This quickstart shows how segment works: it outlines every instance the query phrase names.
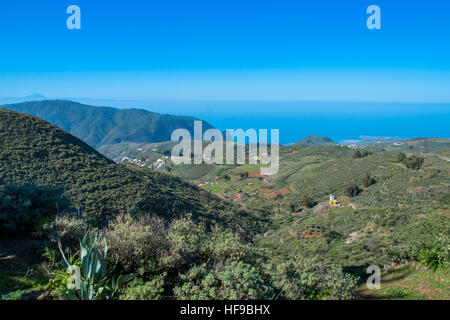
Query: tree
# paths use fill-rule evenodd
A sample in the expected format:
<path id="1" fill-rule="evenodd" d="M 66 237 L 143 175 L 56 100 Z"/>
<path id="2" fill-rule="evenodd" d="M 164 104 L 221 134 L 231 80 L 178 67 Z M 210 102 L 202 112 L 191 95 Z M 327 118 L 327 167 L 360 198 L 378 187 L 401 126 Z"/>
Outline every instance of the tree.
<path id="1" fill-rule="evenodd" d="M 313 208 L 317 203 L 311 196 L 305 195 L 302 198 L 302 203 L 305 207 L 309 208 Z"/>
<path id="2" fill-rule="evenodd" d="M 407 168 L 415 170 L 419 170 L 423 164 L 424 160 L 424 157 L 415 155 L 408 157 L 403 153 L 400 153 L 397 158 L 398 161 L 404 164 Z"/>
<path id="3" fill-rule="evenodd" d="M 353 155 L 353 159 L 357 159 L 362 157 L 361 153 L 358 149 L 357 151 L 355 151 Z"/>
<path id="4" fill-rule="evenodd" d="M 344 192 L 346 196 L 350 197 L 354 197 L 361 193 L 362 190 L 356 184 L 352 184 L 346 187 Z"/>
<path id="5" fill-rule="evenodd" d="M 353 159 L 363 158 L 369 156 L 370 154 L 370 152 L 366 150 L 356 150 L 353 155 Z"/>
<path id="6" fill-rule="evenodd" d="M 298 205 L 294 202 L 290 202 L 289 204 L 289 208 L 291 212 L 296 212 L 297 206 Z"/>
<path id="7" fill-rule="evenodd" d="M 367 173 L 363 176 L 362 181 L 364 187 L 368 187 L 376 183 L 376 180 L 372 177 L 371 176 L 369 173 Z"/>
<path id="8" fill-rule="evenodd" d="M 248 178 L 249 174 L 248 172 L 242 172 L 241 174 L 240 172 L 240 177 L 243 178 Z"/>
<path id="9" fill-rule="evenodd" d="M 397 157 L 397 161 L 401 163 L 403 163 L 407 158 L 405 154 L 403 153 L 399 153 Z"/>
<path id="10" fill-rule="evenodd" d="M 405 164 L 407 167 L 408 168 L 415 170 L 419 170 L 421 167 L 424 161 L 424 158 L 421 156 L 417 156 L 413 155 L 405 160 Z"/>

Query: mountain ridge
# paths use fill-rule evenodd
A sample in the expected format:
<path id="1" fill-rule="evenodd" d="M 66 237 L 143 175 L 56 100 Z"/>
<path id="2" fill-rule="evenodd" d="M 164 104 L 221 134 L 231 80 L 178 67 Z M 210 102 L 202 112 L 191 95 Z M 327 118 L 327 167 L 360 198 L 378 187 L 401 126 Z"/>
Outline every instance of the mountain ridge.
<path id="1" fill-rule="evenodd" d="M 310 135 L 299 141 L 294 144 L 294 145 L 313 146 L 329 146 L 336 145 L 338 144 L 331 139 L 331 138 L 324 136 L 316 136 Z"/>
<path id="2" fill-rule="evenodd" d="M 241 209 L 179 178 L 149 170 L 137 169 L 122 165 L 116 164 L 79 139 L 46 121 L 34 116 L 0 108 L 0 182 L 8 184 L 60 187 L 73 206 L 80 207 L 87 216 L 97 219 L 106 219 L 111 216 L 128 213 L 149 213 L 161 216 L 169 220 L 184 214 L 189 214 L 209 224 L 217 224 L 235 228 L 253 229 L 258 223 L 252 213 Z"/>
<path id="3" fill-rule="evenodd" d="M 81 139 L 93 147 L 97 148 L 102 145 L 129 142 L 143 143 L 160 142 L 171 140 L 171 132 L 177 129 L 182 128 L 187 130 L 193 134 L 194 121 L 199 119 L 187 116 L 177 116 L 165 114 L 161 114 L 141 109 L 119 109 L 111 107 L 101 107 L 91 106 L 67 100 L 44 100 L 42 101 L 37 101 L 7 104 L 0 107 L 19 112 L 31 114 L 52 123 L 57 126 Z M 203 120 L 203 130 L 207 130 L 214 127 Z"/>

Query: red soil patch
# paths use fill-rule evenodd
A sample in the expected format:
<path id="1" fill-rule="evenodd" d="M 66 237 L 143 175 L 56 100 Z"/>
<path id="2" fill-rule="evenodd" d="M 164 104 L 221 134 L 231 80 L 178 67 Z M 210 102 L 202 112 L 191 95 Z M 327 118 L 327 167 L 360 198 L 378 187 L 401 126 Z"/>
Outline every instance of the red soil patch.
<path id="1" fill-rule="evenodd" d="M 261 192 L 262 192 L 264 196 L 272 198 L 275 198 L 276 194 L 272 191 L 268 189 L 262 189 Z"/>
<path id="2" fill-rule="evenodd" d="M 287 188 L 283 188 L 281 189 L 280 189 L 277 191 L 276 192 L 277 195 L 281 195 L 283 196 L 287 195 L 291 193 L 289 189 Z"/>
<path id="3" fill-rule="evenodd" d="M 265 177 L 261 175 L 259 171 L 248 171 L 248 177 L 251 178 L 263 178 Z"/>
<path id="4" fill-rule="evenodd" d="M 278 195 L 285 196 L 291 193 L 289 189 L 287 188 L 283 188 L 276 191 L 274 191 L 267 189 L 262 189 L 261 192 L 262 192 L 264 196 L 272 198 L 274 198 Z"/>
<path id="5" fill-rule="evenodd" d="M 302 235 L 303 238 L 319 238 L 321 237 L 321 233 L 319 232 L 313 232 L 313 233 Z"/>

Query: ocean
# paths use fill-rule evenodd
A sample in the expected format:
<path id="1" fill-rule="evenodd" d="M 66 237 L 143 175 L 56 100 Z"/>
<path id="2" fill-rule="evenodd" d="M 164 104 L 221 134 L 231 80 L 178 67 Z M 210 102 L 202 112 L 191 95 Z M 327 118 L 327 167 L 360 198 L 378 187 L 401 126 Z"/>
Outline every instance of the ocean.
<path id="1" fill-rule="evenodd" d="M 297 101 L 153 101 L 125 101 L 76 99 L 81 102 L 94 105 L 102 105 L 125 108 L 141 108 L 151 111 L 166 114 L 189 115 L 208 122 L 219 129 L 280 129 L 280 143 L 285 144 L 293 143 L 309 135 L 327 136 L 337 142 L 345 140 L 358 140 L 362 136 L 373 136 L 410 138 L 423 137 L 450 138 L 450 103 L 399 103 L 367 102 L 319 102 Z"/>

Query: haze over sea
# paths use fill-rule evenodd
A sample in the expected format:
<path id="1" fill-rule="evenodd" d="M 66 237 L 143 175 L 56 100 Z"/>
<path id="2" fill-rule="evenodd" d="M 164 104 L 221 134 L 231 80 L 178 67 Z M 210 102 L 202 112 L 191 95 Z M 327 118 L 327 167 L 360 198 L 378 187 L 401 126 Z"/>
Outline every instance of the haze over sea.
<path id="1" fill-rule="evenodd" d="M 164 114 L 190 115 L 210 123 L 218 129 L 280 129 L 280 143 L 285 144 L 293 143 L 309 135 L 327 136 L 338 142 L 345 140 L 359 140 L 360 136 L 413 138 L 424 137 L 450 138 L 450 103 L 403 103 L 361 102 L 327 102 L 305 101 L 170 101 L 164 100 L 154 101 L 133 101 L 78 99 L 73 99 L 80 102 L 100 106 L 113 106 L 121 108 L 140 108 Z"/>

